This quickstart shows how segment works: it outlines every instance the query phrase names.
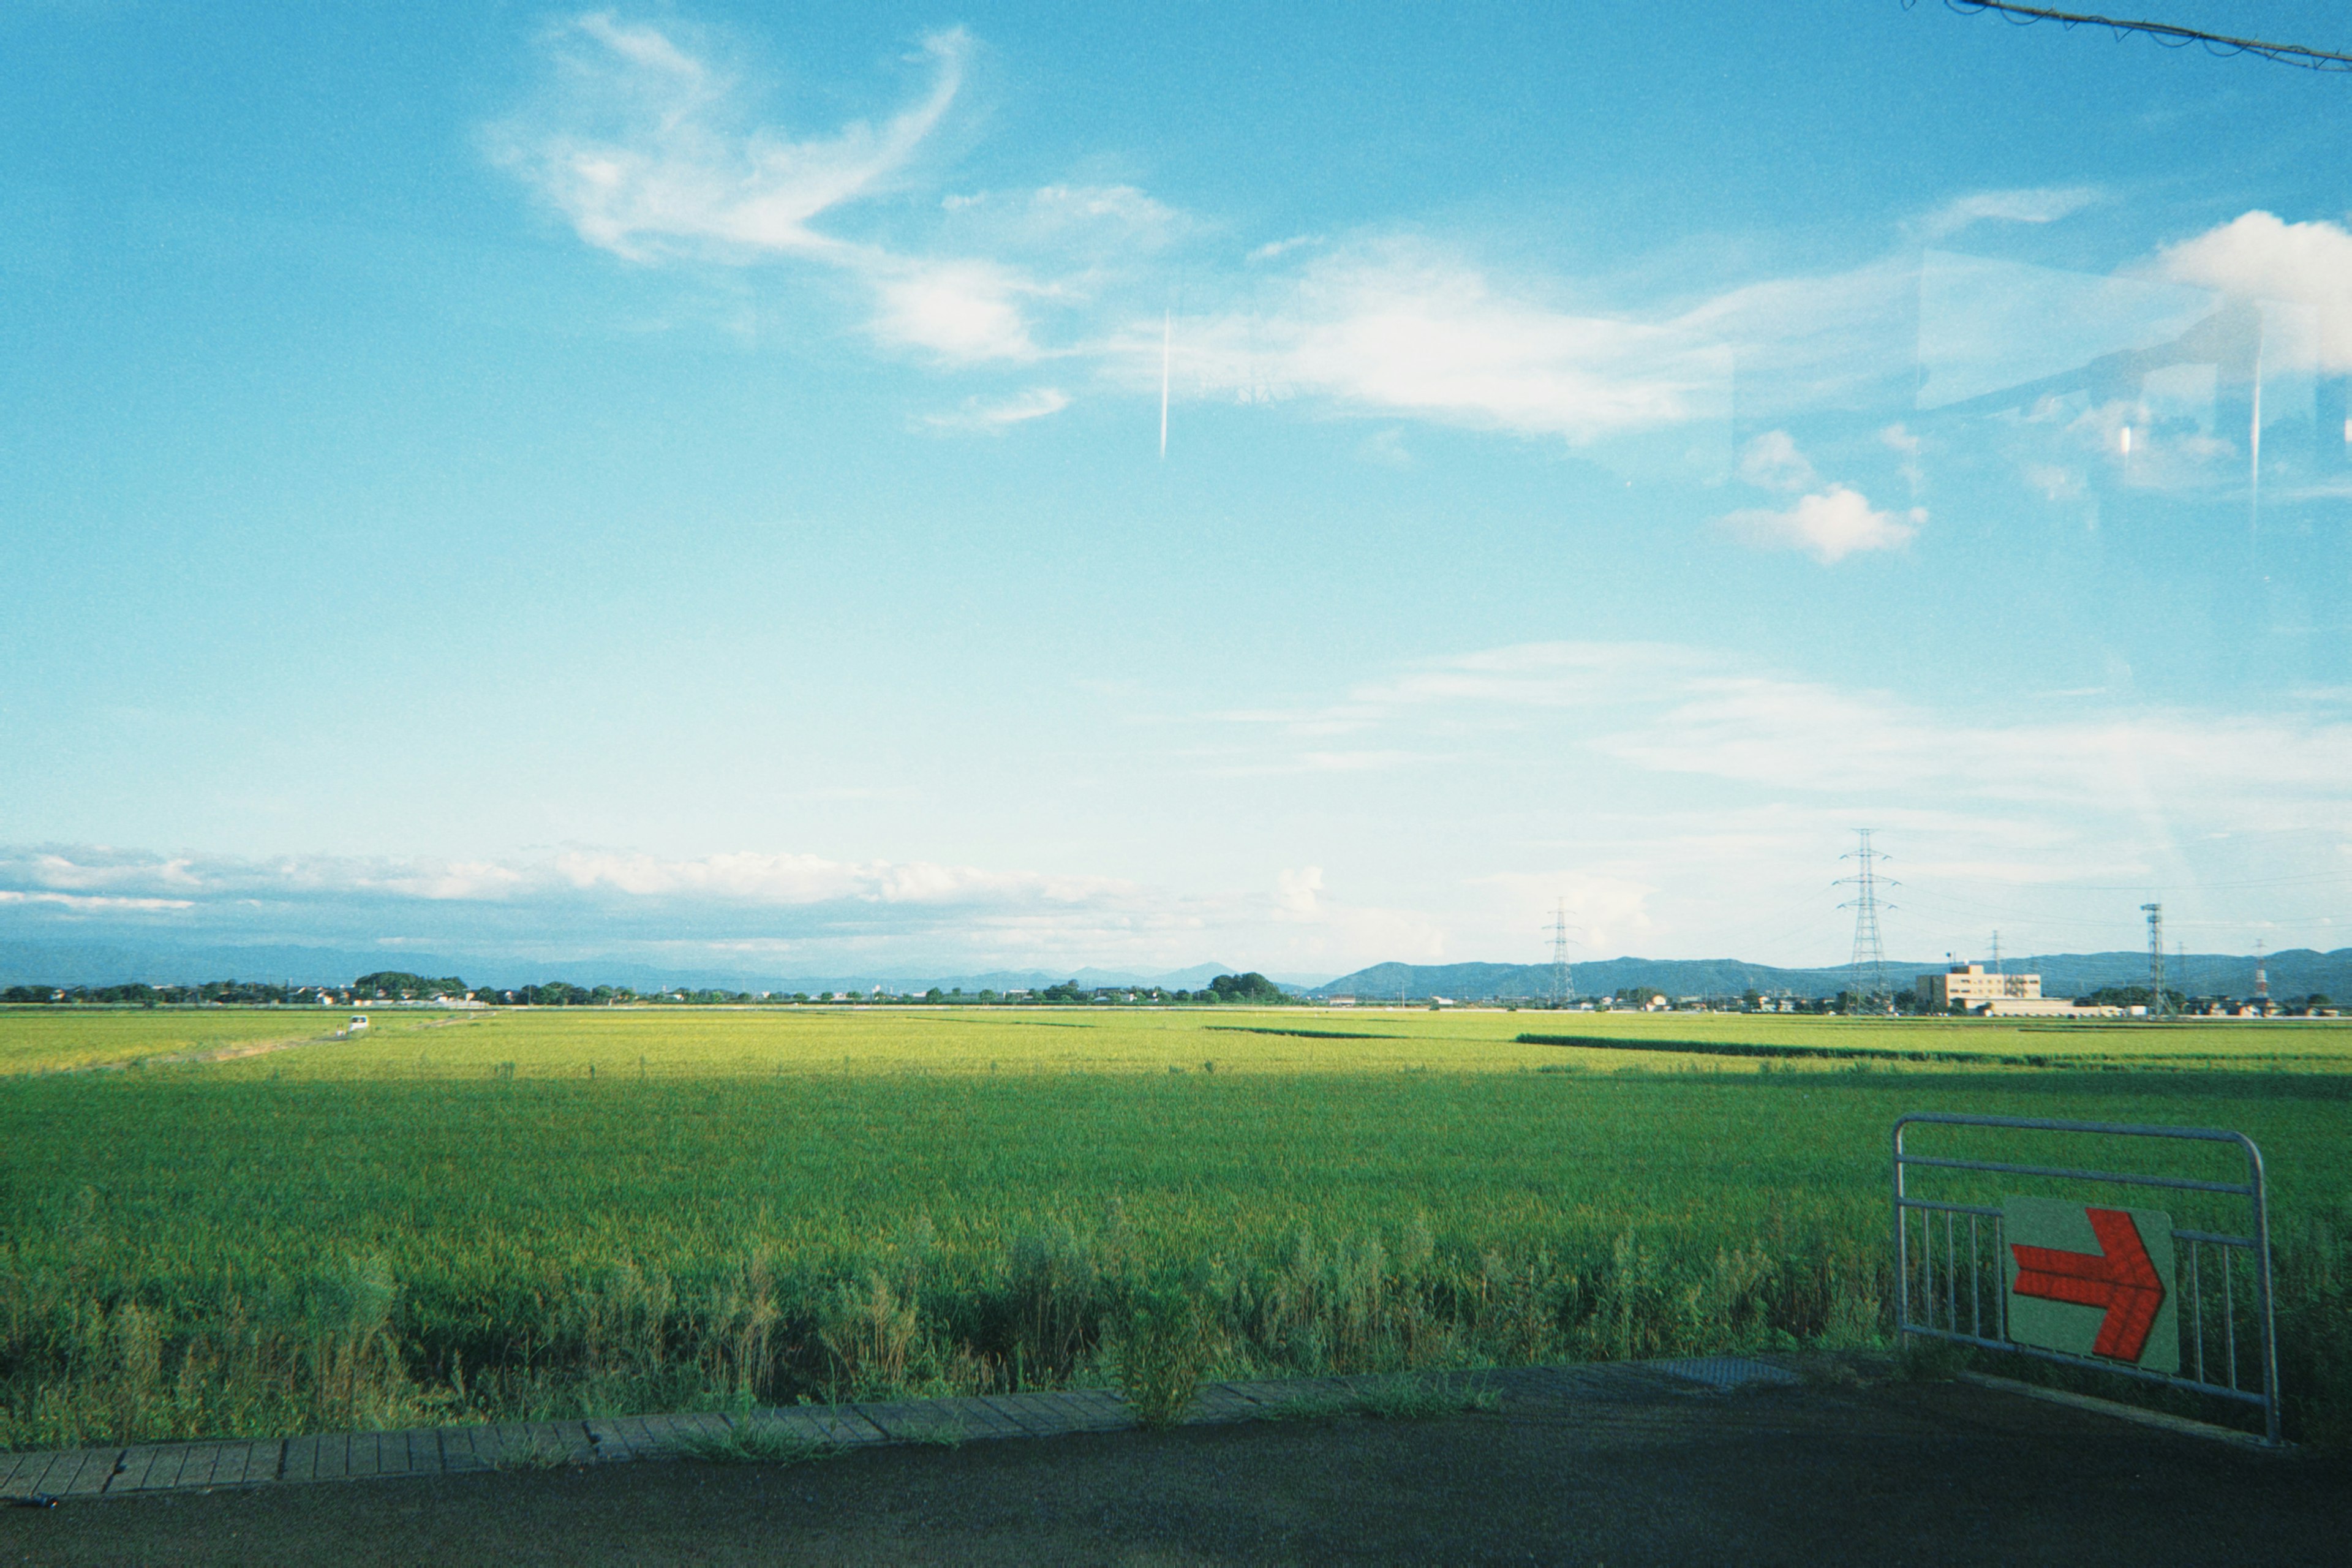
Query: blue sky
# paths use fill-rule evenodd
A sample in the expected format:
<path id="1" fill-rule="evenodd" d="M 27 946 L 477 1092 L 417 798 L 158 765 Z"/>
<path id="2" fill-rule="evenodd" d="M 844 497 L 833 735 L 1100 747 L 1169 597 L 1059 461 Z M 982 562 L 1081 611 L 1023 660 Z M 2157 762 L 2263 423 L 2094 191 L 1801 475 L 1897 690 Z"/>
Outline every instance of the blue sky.
<path id="1" fill-rule="evenodd" d="M 1535 960 L 1562 898 L 1580 952 L 1839 963 L 1851 935 L 1830 884 L 1859 824 L 1897 858 L 1899 953 L 2133 946 L 2151 897 L 2193 949 L 2340 945 L 2352 865 L 2346 377 L 2352 376 L 2351 81 L 2134 41 L 1861 0 L 1815 7 L 1192 7 L 1146 16 L 1093 7 L 11 7 L 0 26 L 16 79 L 0 121 L 0 531 L 11 578 L 0 643 L 0 938 L 299 942 L 636 958 L 784 973 L 1228 963 L 1326 974 L 1381 960 Z M 2180 4 L 2168 19 L 2352 47 L 2337 7 Z"/>

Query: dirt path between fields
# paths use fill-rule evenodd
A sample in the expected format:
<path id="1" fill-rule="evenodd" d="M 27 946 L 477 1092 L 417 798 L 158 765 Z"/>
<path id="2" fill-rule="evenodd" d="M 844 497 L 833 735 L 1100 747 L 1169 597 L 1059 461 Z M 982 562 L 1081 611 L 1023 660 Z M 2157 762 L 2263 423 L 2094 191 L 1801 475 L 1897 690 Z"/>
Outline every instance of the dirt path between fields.
<path id="1" fill-rule="evenodd" d="M 2335 1560 L 2352 1528 L 2352 1481 L 2341 1459 L 2254 1452 L 1966 1384 L 1888 1384 L 1507 1400 L 1499 1414 L 1383 1421 L 1360 1416 L 858 1450 L 796 1466 L 641 1463 L 79 1500 L 49 1510 L 0 1511 L 0 1563 L 390 1564 L 1113 1563 L 1149 1568 L 1233 1563 L 2168 1563 Z"/>
<path id="2" fill-rule="evenodd" d="M 348 1040 L 348 1031 L 335 1031 L 325 1035 L 267 1040 L 250 1040 L 197 1050 L 129 1058 L 52 1070 L 68 1073 L 117 1072 L 149 1067 L 199 1064 L 243 1058 L 306 1046 Z"/>
<path id="3" fill-rule="evenodd" d="M 123 1058 L 50 1070 L 72 1073 L 122 1071 L 142 1067 L 204 1064 L 245 1058 L 308 1046 L 348 1041 L 353 1037 L 347 1028 L 316 1036 L 286 1037 L 268 1040 L 249 1040 L 196 1050 Z M 415 1031 L 475 1023 L 471 1016 L 424 1020 L 409 1026 Z"/>

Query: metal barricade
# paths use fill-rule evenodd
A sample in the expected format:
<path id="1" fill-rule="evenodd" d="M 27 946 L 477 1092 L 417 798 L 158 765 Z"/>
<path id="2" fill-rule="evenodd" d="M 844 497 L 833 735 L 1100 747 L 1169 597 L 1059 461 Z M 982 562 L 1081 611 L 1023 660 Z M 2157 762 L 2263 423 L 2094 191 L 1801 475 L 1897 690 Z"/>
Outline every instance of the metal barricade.
<path id="1" fill-rule="evenodd" d="M 2136 1378 L 2261 1408 L 2267 1442 L 2281 1441 L 2266 1184 L 2261 1152 L 2250 1139 L 2235 1131 L 1918 1111 L 1899 1116 L 1893 1126 L 1893 1209 L 1897 1280 L 1896 1333 L 1928 1337 Z M 2176 1227 L 2171 1232 L 2178 1264 L 2174 1289 L 2179 1293 L 2180 1373 L 2173 1374 L 2016 1342 L 2009 1335 L 2002 1208 L 1914 1197 L 1906 1190 L 1906 1171 L 1926 1168 L 2162 1188 L 2239 1197 L 2249 1205 L 2249 1235 Z M 2247 1179 L 2239 1182 L 1924 1155 L 1905 1151 L 1906 1128 L 1924 1124 L 2234 1144 L 2244 1154 Z M 2247 1310 L 2239 1310 L 2242 1279 Z"/>

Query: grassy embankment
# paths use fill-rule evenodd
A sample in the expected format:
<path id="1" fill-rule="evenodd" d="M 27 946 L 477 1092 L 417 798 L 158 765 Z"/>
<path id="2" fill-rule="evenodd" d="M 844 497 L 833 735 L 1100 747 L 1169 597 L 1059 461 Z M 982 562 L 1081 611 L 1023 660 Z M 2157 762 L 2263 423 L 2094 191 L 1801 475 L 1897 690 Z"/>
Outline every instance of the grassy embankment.
<path id="1" fill-rule="evenodd" d="M 2342 1283 L 2352 1144 L 2352 1030 L 2316 1026 L 2112 1029 L 1681 1016 L 1562 1020 L 1546 1014 L 981 1012 L 956 1015 L 572 1010 L 436 1018 L 382 1012 L 371 1036 L 217 1063 L 102 1074 L 26 1074 L 119 1053 L 136 1028 L 218 1038 L 285 1015 L 0 1015 L 0 1444 L 245 1432 L 1105 1381 L 1129 1350 L 1234 1373 L 1369 1370 L 1878 1340 L 1886 1321 L 1885 1128 L 1901 1110 L 1945 1109 L 2240 1127 L 2263 1142 L 2275 1182 L 2289 1389 L 2301 1431 L 2341 1430 L 2351 1394 Z M 1666 1054 L 1673 1042 L 1976 1053 L 1984 1063 Z M 1596 1035 L 1645 1050 L 1519 1044 L 1524 1030 Z M 96 1022 L 108 1037 L 83 1057 L 66 1026 Z"/>

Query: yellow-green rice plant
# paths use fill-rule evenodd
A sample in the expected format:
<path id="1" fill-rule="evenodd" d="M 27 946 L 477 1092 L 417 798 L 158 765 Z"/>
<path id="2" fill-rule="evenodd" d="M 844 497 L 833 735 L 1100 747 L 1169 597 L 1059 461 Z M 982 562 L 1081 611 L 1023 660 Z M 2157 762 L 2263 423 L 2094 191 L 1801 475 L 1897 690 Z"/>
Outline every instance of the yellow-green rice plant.
<path id="1" fill-rule="evenodd" d="M 1006 1294 L 1011 1332 L 1009 1376 L 1013 1387 L 1059 1385 L 1099 1343 L 1103 1316 L 1109 1310 L 1113 1284 L 1105 1268 L 1107 1252 L 1115 1268 L 1118 1232 L 1115 1224 L 1108 1236 L 1084 1237 L 1065 1218 L 1016 1236 L 1011 1247 Z"/>
<path id="2" fill-rule="evenodd" d="M 772 1390 L 779 1352 L 779 1337 L 782 1316 L 778 1301 L 771 1253 L 761 1245 L 709 1284 L 692 1330 L 698 1343 L 700 1369 L 707 1384 L 736 1400 L 749 1404 Z"/>
<path id="3" fill-rule="evenodd" d="M 1491 1247 L 1480 1256 L 1472 1302 L 1475 1326 L 1488 1354 L 1505 1363 L 1538 1363 L 1559 1356 L 1563 1345 L 1562 1320 L 1565 1308 L 1575 1296 L 1577 1282 L 1572 1276 L 1562 1276 L 1549 1247 L 1538 1246 L 1533 1252 L 1507 1258 Z"/>
<path id="4" fill-rule="evenodd" d="M 1659 1354 L 1673 1346 L 1662 1329 L 1667 1319 L 1664 1260 L 1654 1248 L 1644 1245 L 1628 1229 L 1612 1242 L 1609 1262 L 1592 1282 L 1590 1310 L 1578 1329 L 1579 1349 L 1592 1360 L 1628 1360 Z"/>
<path id="5" fill-rule="evenodd" d="M 1192 1407 L 1212 1356 L 1208 1322 L 1200 1302 L 1181 1287 L 1170 1285 L 1136 1293 L 1122 1321 L 1116 1352 L 1118 1389 L 1138 1420 L 1147 1426 L 1167 1426 L 1181 1421 Z"/>
<path id="6" fill-rule="evenodd" d="M 905 1391 L 922 1336 L 922 1325 L 916 1306 L 899 1294 L 878 1268 L 869 1268 L 857 1277 L 838 1282 L 822 1300 L 816 1337 L 827 1358 L 824 1382 L 828 1396 L 835 1400 L 886 1396 Z"/>

